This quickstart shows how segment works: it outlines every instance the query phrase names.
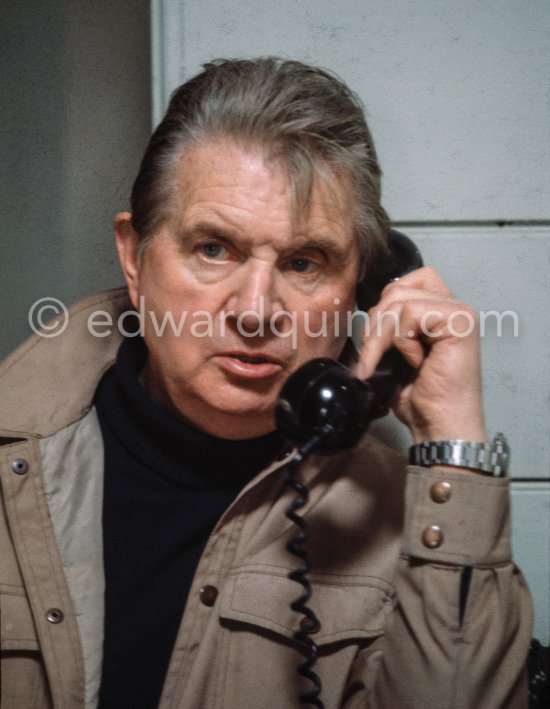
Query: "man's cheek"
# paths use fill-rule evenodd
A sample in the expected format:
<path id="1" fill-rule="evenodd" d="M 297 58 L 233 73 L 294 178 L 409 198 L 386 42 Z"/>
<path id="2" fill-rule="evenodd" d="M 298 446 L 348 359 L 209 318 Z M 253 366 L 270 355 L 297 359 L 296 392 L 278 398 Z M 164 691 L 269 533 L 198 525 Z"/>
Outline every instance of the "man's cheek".
<path id="1" fill-rule="evenodd" d="M 269 327 L 271 333 L 277 337 L 282 338 L 287 340 L 294 351 L 298 348 L 300 325 L 300 319 L 295 311 L 280 310 L 274 313 L 270 318 Z"/>
<path id="2" fill-rule="evenodd" d="M 346 338 L 346 312 L 332 310 L 328 308 L 324 310 L 306 311 L 303 315 L 301 322 L 300 328 L 306 338 L 310 341 L 315 341 L 314 345 L 315 349 L 330 349 L 332 345 L 337 350 L 339 341 Z"/>

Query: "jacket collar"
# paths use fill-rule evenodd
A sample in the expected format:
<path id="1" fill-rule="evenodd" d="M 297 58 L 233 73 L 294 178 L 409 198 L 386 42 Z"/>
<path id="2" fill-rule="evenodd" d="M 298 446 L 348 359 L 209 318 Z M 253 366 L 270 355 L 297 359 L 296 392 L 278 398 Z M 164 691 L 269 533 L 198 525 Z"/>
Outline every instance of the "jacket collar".
<path id="1" fill-rule="evenodd" d="M 96 387 L 103 374 L 113 363 L 122 337 L 117 326 L 118 317 L 127 310 L 133 310 L 125 287 L 98 294 L 78 302 L 68 312 L 68 324 L 63 333 L 55 337 L 45 337 L 37 333 L 14 351 L 0 366 L 0 438 L 37 438 L 49 436 L 61 428 L 80 419 L 89 410 Z M 112 330 L 108 337 L 94 336 L 88 326 L 89 319 L 96 311 L 102 311 L 101 322 L 106 322 L 111 317 L 112 327 L 101 326 L 101 331 Z"/>

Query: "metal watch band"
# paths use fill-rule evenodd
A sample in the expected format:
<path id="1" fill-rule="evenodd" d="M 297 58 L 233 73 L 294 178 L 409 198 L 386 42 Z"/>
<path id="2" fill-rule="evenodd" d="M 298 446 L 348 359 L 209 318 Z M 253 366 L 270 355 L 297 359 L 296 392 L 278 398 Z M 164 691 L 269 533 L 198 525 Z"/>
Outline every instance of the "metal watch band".
<path id="1" fill-rule="evenodd" d="M 491 443 L 485 443 L 462 440 L 450 440 L 428 441 L 411 446 L 409 450 L 409 460 L 411 464 L 425 467 L 433 465 L 446 465 L 467 468 L 488 475 L 498 477 L 505 477 L 508 470 L 510 451 L 505 437 L 502 433 L 498 433 Z"/>

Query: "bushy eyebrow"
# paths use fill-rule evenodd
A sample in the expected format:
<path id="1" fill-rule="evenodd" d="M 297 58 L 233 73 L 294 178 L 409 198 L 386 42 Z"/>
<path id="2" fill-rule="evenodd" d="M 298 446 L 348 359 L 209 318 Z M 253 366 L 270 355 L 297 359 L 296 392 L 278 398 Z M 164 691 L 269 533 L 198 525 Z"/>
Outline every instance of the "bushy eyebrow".
<path id="1" fill-rule="evenodd" d="M 280 250 L 284 255 L 306 250 L 318 250 L 326 253 L 339 261 L 345 261 L 349 255 L 349 249 L 333 237 L 321 234 L 309 234 L 297 233 L 292 242 Z M 178 230 L 181 239 L 212 238 L 230 242 L 243 243 L 250 247 L 253 240 L 241 234 L 238 230 L 233 228 L 229 225 L 221 225 L 207 221 L 202 221 L 189 225 L 181 224 Z"/>
<path id="2" fill-rule="evenodd" d="M 183 237 L 190 236 L 197 238 L 204 237 L 234 238 L 234 234 L 231 228 L 224 229 L 217 225 L 206 222 L 201 222 L 190 225 L 179 224 L 178 234 Z"/>
<path id="3" fill-rule="evenodd" d="M 327 255 L 332 264 L 338 267 L 345 264 L 349 258 L 349 250 L 335 239 L 328 236 L 320 235 L 315 235 L 309 236 L 300 234 L 296 241 L 286 249 L 282 250 L 284 255 L 290 255 L 303 252 L 314 251 L 319 251 Z"/>
<path id="4" fill-rule="evenodd" d="M 231 243 L 235 241 L 237 236 L 231 228 L 224 229 L 219 226 L 205 222 L 189 225 L 180 223 L 175 230 L 175 234 L 182 246 L 191 246 L 197 241 L 201 239 L 214 239 L 224 242 Z"/>

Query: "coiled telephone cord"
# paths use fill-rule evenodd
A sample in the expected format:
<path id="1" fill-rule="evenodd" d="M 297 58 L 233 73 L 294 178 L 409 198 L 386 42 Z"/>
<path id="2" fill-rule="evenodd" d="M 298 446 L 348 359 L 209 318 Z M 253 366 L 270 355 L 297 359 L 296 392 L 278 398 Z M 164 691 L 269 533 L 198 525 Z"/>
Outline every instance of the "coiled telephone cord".
<path id="1" fill-rule="evenodd" d="M 315 448 L 333 429 L 327 425 L 320 435 L 314 436 L 300 448 L 286 466 L 287 485 L 296 492 L 296 497 L 286 509 L 286 515 L 299 529 L 295 536 L 287 543 L 286 547 L 289 552 L 300 559 L 302 563 L 299 567 L 289 573 L 289 578 L 300 584 L 303 588 L 303 592 L 296 600 L 291 603 L 291 609 L 305 616 L 300 624 L 300 629 L 293 634 L 294 639 L 304 644 L 307 651 L 306 660 L 297 669 L 298 673 L 312 682 L 313 686 L 310 690 L 300 696 L 300 702 L 324 709 L 324 705 L 320 698 L 322 686 L 320 678 L 312 669 L 318 657 L 318 647 L 311 635 L 319 626 L 319 622 L 313 610 L 307 605 L 312 593 L 311 585 L 306 575 L 311 569 L 311 561 L 308 552 L 302 547 L 308 537 L 309 529 L 307 521 L 296 512 L 307 504 L 309 497 L 309 492 L 306 486 L 296 478 L 297 470 L 301 464 Z"/>

